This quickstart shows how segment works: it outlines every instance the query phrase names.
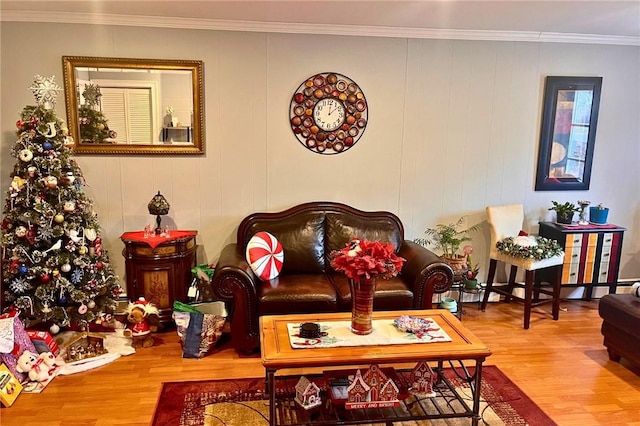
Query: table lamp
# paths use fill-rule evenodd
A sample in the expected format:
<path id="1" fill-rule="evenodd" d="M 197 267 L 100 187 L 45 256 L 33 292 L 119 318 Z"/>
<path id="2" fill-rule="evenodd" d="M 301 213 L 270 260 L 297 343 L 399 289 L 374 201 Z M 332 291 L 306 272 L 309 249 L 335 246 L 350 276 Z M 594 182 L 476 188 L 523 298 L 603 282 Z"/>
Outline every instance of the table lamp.
<path id="1" fill-rule="evenodd" d="M 155 234 L 159 236 L 162 232 L 161 223 L 161 215 L 167 215 L 170 209 L 170 205 L 162 194 L 158 190 L 158 192 L 151 200 L 148 205 L 148 209 L 149 213 L 156 216 L 156 225 Z"/>

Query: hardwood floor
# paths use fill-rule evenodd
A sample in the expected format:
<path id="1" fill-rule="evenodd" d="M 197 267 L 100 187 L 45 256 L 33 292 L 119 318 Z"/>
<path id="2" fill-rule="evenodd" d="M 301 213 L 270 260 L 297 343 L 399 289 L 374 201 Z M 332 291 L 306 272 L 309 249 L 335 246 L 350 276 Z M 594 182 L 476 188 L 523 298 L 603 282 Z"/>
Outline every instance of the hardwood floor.
<path id="1" fill-rule="evenodd" d="M 486 365 L 496 365 L 561 426 L 612 425 L 640 425 L 640 372 L 634 372 L 622 365 L 609 361 L 600 332 L 601 321 L 597 312 L 598 302 L 569 301 L 561 303 L 560 321 L 551 320 L 549 305 L 534 308 L 529 331 L 522 328 L 522 306 L 515 303 L 491 303 L 485 312 L 477 311 L 477 304 L 465 304 L 464 324 L 492 349 L 493 353 L 487 360 Z M 40 394 L 21 394 L 13 407 L 0 409 L 1 426 L 108 425 L 146 425 L 150 423 L 162 382 L 223 378 L 262 377 L 264 373 L 259 357 L 239 358 L 225 339 L 214 352 L 199 360 L 182 358 L 180 345 L 175 331 L 156 335 L 156 345 L 97 369 L 69 376 L 59 376 Z"/>

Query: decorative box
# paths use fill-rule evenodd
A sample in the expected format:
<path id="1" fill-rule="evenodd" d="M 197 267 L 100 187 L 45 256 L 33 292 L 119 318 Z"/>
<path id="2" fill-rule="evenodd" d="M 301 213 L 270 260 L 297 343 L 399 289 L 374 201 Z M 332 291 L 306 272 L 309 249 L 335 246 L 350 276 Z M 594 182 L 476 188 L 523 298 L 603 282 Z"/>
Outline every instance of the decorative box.
<path id="1" fill-rule="evenodd" d="M 5 364 L 0 364 L 0 402 L 3 406 L 8 407 L 12 405 L 23 388 L 21 384 Z"/>
<path id="2" fill-rule="evenodd" d="M 48 332 L 44 331 L 27 330 L 27 334 L 34 345 L 38 353 L 51 352 L 54 356 L 58 356 L 60 353 L 60 349 L 58 345 L 52 337 Z"/>

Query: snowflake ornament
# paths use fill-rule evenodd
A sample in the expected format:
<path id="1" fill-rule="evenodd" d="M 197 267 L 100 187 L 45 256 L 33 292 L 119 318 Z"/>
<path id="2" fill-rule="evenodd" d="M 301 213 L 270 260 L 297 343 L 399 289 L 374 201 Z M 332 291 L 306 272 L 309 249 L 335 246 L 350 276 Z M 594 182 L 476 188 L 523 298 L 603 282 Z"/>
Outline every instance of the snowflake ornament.
<path id="1" fill-rule="evenodd" d="M 54 82 L 55 76 L 45 77 L 36 74 L 33 84 L 29 88 L 33 93 L 38 104 L 46 109 L 51 109 L 55 106 L 57 95 L 63 90 Z"/>
<path id="2" fill-rule="evenodd" d="M 88 106 L 93 107 L 98 105 L 100 100 L 101 94 L 99 85 L 89 83 L 91 84 L 85 84 L 85 89 L 82 94 Z M 87 122 L 82 124 L 88 124 Z"/>

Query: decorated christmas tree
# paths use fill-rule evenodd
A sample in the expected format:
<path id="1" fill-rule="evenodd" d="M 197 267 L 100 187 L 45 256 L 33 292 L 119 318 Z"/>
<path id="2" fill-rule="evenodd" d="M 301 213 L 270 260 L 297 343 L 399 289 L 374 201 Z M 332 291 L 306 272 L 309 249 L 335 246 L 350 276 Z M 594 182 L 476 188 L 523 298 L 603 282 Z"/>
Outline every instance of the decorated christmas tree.
<path id="1" fill-rule="evenodd" d="M 85 184 L 81 170 L 72 157 L 73 142 L 63 121 L 57 118 L 54 106 L 57 95 L 61 90 L 52 77 L 36 76 L 31 88 L 37 101 L 37 106 L 25 106 L 17 123 L 17 141 L 11 151 L 17 161 L 11 175 L 12 180 L 7 194 L 2 223 L 2 287 L 5 304 L 13 305 L 25 320 L 40 320 L 52 325 L 52 330 L 73 324 L 85 328 L 102 314 L 115 312 L 117 300 L 122 290 L 101 242 L 100 226 L 91 201 L 82 190 Z"/>
<path id="2" fill-rule="evenodd" d="M 100 108 L 100 99 L 102 95 L 100 91 L 100 87 L 96 84 L 85 84 L 85 88 L 82 94 L 85 103 L 79 107 L 80 136 L 82 143 L 111 143 L 117 136 L 116 132 L 109 129 L 106 118 Z"/>

